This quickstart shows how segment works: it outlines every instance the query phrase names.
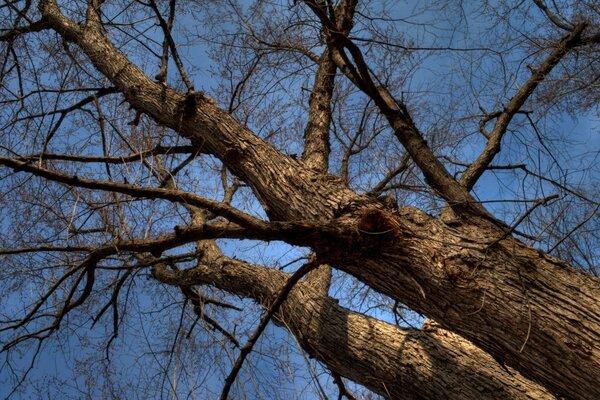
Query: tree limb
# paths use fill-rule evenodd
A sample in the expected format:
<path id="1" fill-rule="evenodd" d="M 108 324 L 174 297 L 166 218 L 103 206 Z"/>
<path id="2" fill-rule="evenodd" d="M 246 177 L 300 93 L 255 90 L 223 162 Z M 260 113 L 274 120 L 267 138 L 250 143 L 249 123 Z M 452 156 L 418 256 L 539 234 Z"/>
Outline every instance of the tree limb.
<path id="1" fill-rule="evenodd" d="M 501 141 L 510 123 L 515 115 L 520 111 L 522 106 L 530 97 L 538 86 L 549 74 L 556 65 L 574 48 L 580 44 L 581 36 L 587 24 L 579 24 L 557 44 L 555 49 L 544 61 L 538 68 L 532 70 L 532 75 L 516 94 L 512 98 L 503 111 L 496 115 L 497 119 L 484 150 L 462 175 L 460 180 L 460 184 L 469 191 L 473 189 L 474 185 L 501 149 Z"/>
<path id="2" fill-rule="evenodd" d="M 492 399 L 503 398 L 526 399 L 549 399 L 553 398 L 545 389 L 526 380 L 513 371 L 509 372 L 487 354 L 463 339 L 432 323 L 423 330 L 405 329 L 348 310 L 338 305 L 336 301 L 320 294 L 302 280 L 291 291 L 275 317 L 275 323 L 284 327 L 294 334 L 303 348 L 311 356 L 326 364 L 331 370 L 354 381 L 359 381 L 375 392 L 394 399 L 413 399 L 416 392 L 426 398 L 471 399 Z M 158 267 L 153 270 L 153 276 L 161 282 L 178 285 L 210 284 L 227 291 L 255 299 L 268 308 L 289 280 L 290 275 L 241 261 L 224 258 L 219 266 L 201 266 L 181 271 L 171 271 Z M 379 361 L 375 363 L 368 361 L 372 356 Z"/>
<path id="3" fill-rule="evenodd" d="M 448 172 L 431 150 L 412 120 L 405 105 L 397 101 L 386 88 L 374 82 L 372 75 L 360 49 L 345 35 L 338 32 L 336 27 L 319 6 L 312 0 L 305 0 L 306 3 L 320 20 L 327 34 L 329 43 L 336 49 L 339 57 L 335 58 L 339 64 L 340 68 L 349 78 L 360 89 L 373 100 L 388 121 L 398 139 L 424 174 L 427 181 L 436 192 L 447 201 L 452 208 L 459 212 L 466 212 L 477 215 L 489 215 Z M 346 49 L 351 54 L 352 62 L 346 53 Z"/>

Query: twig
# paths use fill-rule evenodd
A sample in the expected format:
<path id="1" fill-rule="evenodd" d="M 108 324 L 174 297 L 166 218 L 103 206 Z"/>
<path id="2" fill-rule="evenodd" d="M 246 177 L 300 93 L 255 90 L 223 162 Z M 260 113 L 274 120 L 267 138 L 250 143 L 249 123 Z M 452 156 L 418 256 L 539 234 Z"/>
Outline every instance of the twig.
<path id="1" fill-rule="evenodd" d="M 586 218 L 572 229 L 562 238 L 553 245 L 547 252 L 549 254 L 553 252 L 556 248 L 568 238 L 576 231 L 579 229 L 589 221 L 595 216 L 597 215 L 598 210 L 600 207 L 600 205 L 597 205 L 593 212 Z"/>
<path id="2" fill-rule="evenodd" d="M 177 67 L 181 77 L 185 84 L 188 90 L 188 93 L 194 93 L 195 90 L 193 85 L 187 76 L 184 70 L 183 65 L 177 51 L 176 45 L 171 35 L 169 26 L 162 16 L 154 0 L 150 0 L 149 4 L 156 14 L 159 21 L 161 27 L 165 36 L 165 40 L 167 41 L 173 57 L 175 63 Z"/>
<path id="3" fill-rule="evenodd" d="M 262 318 L 257 328 L 246 344 L 242 348 L 240 353 L 230 373 L 226 378 L 220 398 L 222 400 L 227 400 L 229 392 L 248 354 L 252 351 L 253 347 L 272 318 L 275 313 L 277 313 L 280 307 L 286 299 L 288 295 L 297 282 L 308 273 L 320 265 L 314 258 L 297 270 L 288 280 L 267 312 Z"/>
<path id="4" fill-rule="evenodd" d="M 356 399 L 348 390 L 344 384 L 344 383 L 341 376 L 337 373 L 330 369 L 330 372 L 333 378 L 334 382 L 338 387 L 339 392 L 338 399 L 338 400 L 342 400 L 343 397 L 345 397 L 349 400 L 356 400 Z"/>
<path id="5" fill-rule="evenodd" d="M 546 205 L 550 201 L 559 198 L 559 194 L 553 194 L 553 195 L 543 198 L 537 200 L 533 206 L 529 208 L 526 212 L 517 219 L 517 221 L 510 226 L 501 237 L 493 241 L 490 245 L 491 246 L 496 244 L 507 237 L 512 234 L 525 218 L 531 214 L 535 209 L 542 205 Z"/>

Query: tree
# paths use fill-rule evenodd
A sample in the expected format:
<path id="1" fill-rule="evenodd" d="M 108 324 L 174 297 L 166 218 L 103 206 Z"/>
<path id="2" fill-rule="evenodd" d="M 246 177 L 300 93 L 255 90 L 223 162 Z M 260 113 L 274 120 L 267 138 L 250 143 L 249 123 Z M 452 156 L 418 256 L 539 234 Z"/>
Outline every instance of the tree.
<path id="1" fill-rule="evenodd" d="M 247 384 L 236 385 L 240 368 L 271 320 L 288 331 L 304 352 L 326 369 L 342 395 L 352 398 L 343 377 L 388 398 L 600 398 L 600 283 L 597 278 L 597 202 L 593 141 L 568 153 L 555 135 L 561 118 L 597 111 L 599 12 L 593 2 L 496 2 L 474 8 L 437 1 L 419 8 L 394 2 L 322 1 L 241 2 L 73 2 L 6 2 L 3 8 L 2 118 L 3 214 L 4 239 L 2 342 L 7 376 L 18 350 L 37 356 L 45 342 L 107 323 L 101 343 L 110 359 L 116 340 L 138 308 L 151 301 L 173 303 L 158 292 L 185 299 L 169 356 L 186 357 L 181 327 L 208 326 L 218 338 L 209 351 L 232 355 L 219 379 L 223 397 L 240 396 Z M 232 251 L 244 239 L 274 250 L 288 248 L 300 257 L 284 267 L 248 251 Z M 184 51 L 197 42 L 212 50 L 216 87 L 196 90 L 206 71 L 192 63 L 200 58 Z M 254 331 L 237 332 L 237 313 L 250 305 L 237 296 L 257 302 L 265 311 Z M 411 315 L 409 309 L 428 319 L 420 327 L 381 320 Z M 31 368 L 14 372 L 13 388 L 17 391 Z M 368 313 L 351 296 L 361 296 L 378 311 Z M 176 369 L 167 368 L 173 393 L 177 393 Z M 240 329 L 253 326 L 247 315 Z M 108 373 L 103 385 L 113 391 Z"/>

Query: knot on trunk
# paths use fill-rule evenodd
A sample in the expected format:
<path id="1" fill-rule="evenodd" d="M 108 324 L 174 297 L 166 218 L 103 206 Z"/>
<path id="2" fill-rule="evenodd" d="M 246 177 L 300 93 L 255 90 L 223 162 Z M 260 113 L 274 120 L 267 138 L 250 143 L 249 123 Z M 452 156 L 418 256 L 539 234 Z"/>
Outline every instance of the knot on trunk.
<path id="1" fill-rule="evenodd" d="M 386 211 L 376 207 L 370 207 L 360 211 L 358 225 L 359 234 L 363 237 L 376 236 L 378 240 L 385 239 L 392 239 L 398 236 L 400 232 L 400 225 L 394 216 Z"/>

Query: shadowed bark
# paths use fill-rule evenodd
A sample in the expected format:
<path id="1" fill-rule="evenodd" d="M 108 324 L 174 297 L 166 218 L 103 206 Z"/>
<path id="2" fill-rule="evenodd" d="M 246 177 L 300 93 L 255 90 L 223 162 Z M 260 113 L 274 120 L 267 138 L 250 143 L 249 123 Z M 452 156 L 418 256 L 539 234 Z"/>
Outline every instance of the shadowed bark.
<path id="1" fill-rule="evenodd" d="M 66 175 L 30 162 L 31 157 L 0 157 L 0 164 L 63 184 L 185 204 L 196 222 L 192 227 L 177 227 L 172 235 L 140 241 L 125 241 L 87 251 L 90 257 L 75 271 L 82 272 L 70 296 L 74 296 L 80 281 L 85 283 L 84 294 L 65 305 L 66 312 L 85 301 L 93 287 L 97 260 L 122 252 L 149 252 L 159 258 L 161 251 L 199 240 L 202 265 L 186 271 L 169 271 L 162 266 L 154 267 L 155 279 L 187 289 L 194 285 L 207 284 L 269 304 L 288 278 L 284 273 L 224 258 L 212 240 L 219 237 L 285 241 L 291 244 L 309 247 L 321 262 L 347 272 L 374 289 L 434 320 L 421 331 L 402 329 L 344 309 L 327 296 L 330 274 L 326 268 L 295 288 L 278 316 L 278 322 L 294 334 L 305 350 L 338 373 L 391 398 L 550 398 L 554 396 L 582 399 L 600 397 L 600 281 L 511 237 L 512 230 L 495 220 L 469 192 L 500 149 L 500 143 L 508 125 L 543 78 L 576 46 L 590 43 L 585 24 L 574 26 L 497 118 L 497 122 L 481 155 L 467 169 L 459 182 L 449 173 L 420 133 L 405 105 L 375 81 L 361 50 L 348 38 L 357 1 L 341 1 L 335 10 L 330 2 L 305 1 L 321 24 L 327 44 L 319 63 L 310 102 L 303 161 L 284 155 L 188 83 L 186 94 L 149 78 L 116 47 L 99 27 L 101 14 L 95 10 L 88 15 L 89 25 L 78 24 L 66 17 L 53 0 L 42 0 L 38 5 L 44 21 L 22 31 L 54 30 L 67 42 L 76 45 L 133 108 L 190 140 L 192 153 L 212 154 L 252 189 L 270 219 L 266 222 L 228 205 L 171 187 L 145 188 Z M 413 208 L 396 209 L 350 189 L 343 180 L 327 172 L 332 93 L 337 69 L 374 101 L 395 134 L 434 191 L 458 214 L 456 219 L 445 221 Z M 205 220 L 203 212 L 209 211 L 231 222 Z M 48 159 L 61 157 L 50 153 Z"/>
<path id="2" fill-rule="evenodd" d="M 459 399 L 550 399 L 554 398 L 544 388 L 525 379 L 519 374 L 500 365 L 489 355 L 460 337 L 441 328 L 434 323 L 428 324 L 421 330 L 400 328 L 346 309 L 338 305 L 335 300 L 322 295 L 307 282 L 301 282 L 293 289 L 277 315 L 277 324 L 287 329 L 295 335 L 304 350 L 336 372 L 352 380 L 359 382 L 385 397 L 396 399 L 425 399 L 436 398 Z M 184 271 L 170 271 L 163 267 L 154 267 L 153 276 L 160 281 L 171 284 L 188 286 L 209 284 L 234 293 L 252 298 L 266 306 L 276 297 L 290 275 L 235 260 L 223 258 L 211 265 L 203 265 Z"/>

